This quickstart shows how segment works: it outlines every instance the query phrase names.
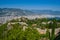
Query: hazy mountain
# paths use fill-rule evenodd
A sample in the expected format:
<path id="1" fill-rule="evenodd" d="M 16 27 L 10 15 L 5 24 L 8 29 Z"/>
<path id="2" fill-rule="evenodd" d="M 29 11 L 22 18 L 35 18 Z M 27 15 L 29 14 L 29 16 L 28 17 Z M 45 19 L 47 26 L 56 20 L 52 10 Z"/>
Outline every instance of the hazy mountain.
<path id="1" fill-rule="evenodd" d="M 60 11 L 56 11 L 48 10 L 31 10 L 35 13 L 42 14 L 54 15 L 60 15 Z"/>
<path id="2" fill-rule="evenodd" d="M 60 15 L 60 11 L 56 11 L 48 10 L 26 10 L 14 8 L 0 8 L 0 17 L 3 16 L 18 16 L 31 15 L 42 15 L 40 14 L 44 15 L 48 15 L 46 14 L 51 15 Z"/>
<path id="3" fill-rule="evenodd" d="M 19 9 L 13 8 L 0 8 L 0 16 L 18 16 L 29 15 L 33 14 L 33 12 L 32 11 Z"/>

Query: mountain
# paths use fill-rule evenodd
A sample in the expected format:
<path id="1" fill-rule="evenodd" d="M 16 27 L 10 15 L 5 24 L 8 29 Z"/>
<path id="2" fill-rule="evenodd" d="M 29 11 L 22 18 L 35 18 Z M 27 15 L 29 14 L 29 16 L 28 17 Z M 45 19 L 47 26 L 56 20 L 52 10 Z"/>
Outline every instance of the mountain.
<path id="1" fill-rule="evenodd" d="M 32 11 L 19 9 L 13 8 L 0 8 L 0 17 L 3 16 L 20 16 L 27 15 L 31 15 L 33 12 Z"/>
<path id="2" fill-rule="evenodd" d="M 49 15 L 60 15 L 60 11 L 56 11 L 48 10 L 26 10 L 14 8 L 0 8 L 0 17 L 3 16 L 21 16 L 34 15 L 46 15 L 44 16 Z"/>
<path id="3" fill-rule="evenodd" d="M 54 15 L 60 15 L 60 11 L 56 11 L 48 10 L 31 10 L 35 13 L 42 14 Z"/>

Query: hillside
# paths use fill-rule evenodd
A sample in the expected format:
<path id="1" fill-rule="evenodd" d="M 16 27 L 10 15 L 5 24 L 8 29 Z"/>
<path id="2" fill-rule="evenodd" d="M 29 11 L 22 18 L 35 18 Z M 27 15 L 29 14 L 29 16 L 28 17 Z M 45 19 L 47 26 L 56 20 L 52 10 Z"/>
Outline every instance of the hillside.
<path id="1" fill-rule="evenodd" d="M 45 18 L 39 19 L 38 18 L 31 20 L 27 18 L 23 17 L 22 17 L 18 19 L 13 19 L 4 24 L 0 25 L 0 40 L 50 40 L 51 38 L 51 40 L 57 36 L 55 35 L 59 35 L 57 33 L 59 32 L 60 28 L 60 21 L 59 21 L 55 19 L 50 20 Z M 51 35 L 51 36 L 50 37 L 50 35 Z M 52 39 L 52 37 L 53 37 L 53 38 Z"/>

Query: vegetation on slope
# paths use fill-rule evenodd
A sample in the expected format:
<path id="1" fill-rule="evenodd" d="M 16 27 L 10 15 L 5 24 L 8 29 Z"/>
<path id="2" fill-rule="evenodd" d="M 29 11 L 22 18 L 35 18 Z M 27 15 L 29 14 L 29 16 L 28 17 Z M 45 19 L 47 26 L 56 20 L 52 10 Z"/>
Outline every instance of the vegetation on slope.
<path id="1" fill-rule="evenodd" d="M 58 25 L 57 25 L 57 22 L 56 19 L 53 19 L 53 20 L 48 20 L 47 18 L 42 18 L 42 19 L 32 19 L 32 20 L 30 20 L 26 18 L 20 18 L 20 19 L 15 20 L 14 19 L 8 22 L 8 23 L 6 23 L 0 26 L 0 40 L 47 40 L 50 39 L 50 40 L 54 40 L 55 37 L 55 29 Z M 46 34 L 40 34 L 37 30 L 36 28 L 47 29 Z M 27 24 L 27 26 L 26 25 L 22 25 L 18 23 L 21 23 L 22 22 Z M 49 29 L 52 29 L 52 31 L 51 31 L 51 35 L 49 31 Z M 10 23 L 10 25 L 8 26 L 8 23 Z M 11 29 L 8 28 L 8 27 L 11 27 Z M 25 30 L 24 30 L 24 27 L 25 27 Z M 11 23 L 13 23 L 12 25 Z M 16 23 L 14 24 L 14 23 Z M 50 21 L 50 22 L 49 21 Z M 49 23 L 48 23 L 49 22 Z"/>

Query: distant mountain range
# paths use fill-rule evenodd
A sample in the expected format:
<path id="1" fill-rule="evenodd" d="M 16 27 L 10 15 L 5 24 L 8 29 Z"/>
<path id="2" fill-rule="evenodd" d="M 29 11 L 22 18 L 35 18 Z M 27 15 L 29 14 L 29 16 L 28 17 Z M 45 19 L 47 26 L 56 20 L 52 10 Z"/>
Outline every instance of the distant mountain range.
<path id="1" fill-rule="evenodd" d="M 31 10 L 35 13 L 42 14 L 54 15 L 60 15 L 60 11 L 56 11 L 48 10 Z"/>
<path id="2" fill-rule="evenodd" d="M 0 17 L 5 16 L 20 16 L 33 15 L 60 15 L 60 11 L 56 11 L 48 10 L 26 10 L 14 8 L 0 8 Z"/>
<path id="3" fill-rule="evenodd" d="M 33 15 L 33 12 L 32 11 L 19 9 L 13 8 L 0 8 L 0 17 L 3 16 L 18 16 L 29 15 Z"/>

